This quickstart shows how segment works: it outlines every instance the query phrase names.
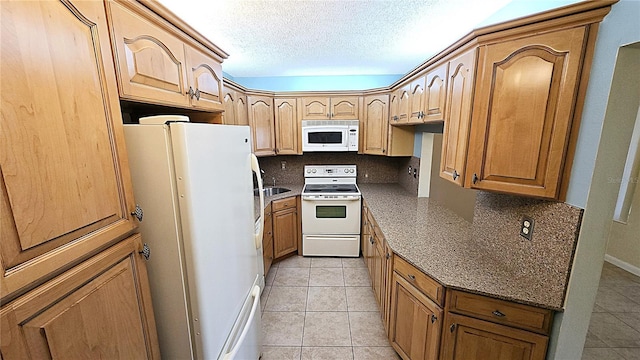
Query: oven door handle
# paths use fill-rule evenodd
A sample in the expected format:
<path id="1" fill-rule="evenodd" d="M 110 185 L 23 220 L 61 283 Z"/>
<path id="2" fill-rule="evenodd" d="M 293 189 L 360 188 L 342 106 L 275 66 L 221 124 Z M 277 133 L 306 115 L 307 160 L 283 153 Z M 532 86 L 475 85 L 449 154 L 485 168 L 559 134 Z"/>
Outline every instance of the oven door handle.
<path id="1" fill-rule="evenodd" d="M 301 200 L 320 201 L 357 201 L 361 199 L 361 197 L 360 196 L 356 196 L 344 198 L 319 198 L 313 195 L 306 195 L 308 196 L 303 195 Z"/>

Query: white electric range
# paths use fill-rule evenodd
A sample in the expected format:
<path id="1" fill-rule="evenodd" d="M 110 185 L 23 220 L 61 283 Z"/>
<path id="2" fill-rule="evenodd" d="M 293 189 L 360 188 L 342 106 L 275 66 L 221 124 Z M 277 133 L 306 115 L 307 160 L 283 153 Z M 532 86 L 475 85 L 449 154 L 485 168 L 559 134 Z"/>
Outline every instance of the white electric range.
<path id="1" fill-rule="evenodd" d="M 303 236 L 302 245 L 304 256 L 359 257 L 360 247 L 361 194 L 356 184 L 356 165 L 309 165 L 304 167 L 305 183 L 301 196 L 302 200 L 302 232 Z"/>

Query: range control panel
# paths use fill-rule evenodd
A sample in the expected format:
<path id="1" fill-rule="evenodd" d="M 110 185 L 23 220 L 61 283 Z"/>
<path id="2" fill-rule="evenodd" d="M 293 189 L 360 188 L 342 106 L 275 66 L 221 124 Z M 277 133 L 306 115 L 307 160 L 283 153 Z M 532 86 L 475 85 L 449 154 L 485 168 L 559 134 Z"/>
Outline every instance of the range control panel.
<path id="1" fill-rule="evenodd" d="M 322 178 L 337 177 L 356 177 L 357 173 L 356 169 L 356 165 L 306 165 L 304 168 L 304 177 L 318 177 Z"/>

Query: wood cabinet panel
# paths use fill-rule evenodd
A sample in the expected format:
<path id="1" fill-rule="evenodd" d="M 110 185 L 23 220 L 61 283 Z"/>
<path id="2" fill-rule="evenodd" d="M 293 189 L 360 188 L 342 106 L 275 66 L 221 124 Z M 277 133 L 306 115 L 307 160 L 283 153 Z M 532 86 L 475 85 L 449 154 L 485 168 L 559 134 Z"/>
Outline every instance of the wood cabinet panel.
<path id="1" fill-rule="evenodd" d="M 297 113 L 296 98 L 292 98 L 288 99 L 274 99 L 275 113 L 275 123 L 276 145 L 276 154 L 281 155 L 294 155 L 301 154 L 300 147 L 298 143 L 299 122 Z"/>
<path id="2" fill-rule="evenodd" d="M 116 358 L 156 359 L 160 358 L 145 264 L 138 252 L 142 247 L 140 235 L 135 235 L 113 246 L 11 302 L 3 305 L 0 311 L 1 326 L 0 349 L 4 358 Z"/>
<path id="3" fill-rule="evenodd" d="M 444 326 L 442 349 L 440 358 L 444 360 L 485 359 L 524 360 L 540 360 L 545 359 L 548 341 L 547 337 L 537 334 L 456 314 L 447 313 Z"/>
<path id="4" fill-rule="evenodd" d="M 475 73 L 476 57 L 476 51 L 473 49 L 457 56 L 449 62 L 449 69 L 447 85 L 446 116 L 444 124 L 441 160 L 440 177 L 457 184 L 463 186 L 464 182 L 470 124 L 471 120 Z"/>
<path id="5" fill-rule="evenodd" d="M 394 270 L 397 274 L 405 279 L 427 296 L 437 303 L 441 305 L 444 303 L 444 296 L 445 294 L 443 286 L 420 271 L 400 257 L 395 256 L 394 263 Z"/>
<path id="6" fill-rule="evenodd" d="M 467 173 L 466 185 L 473 188 L 548 198 L 558 197 L 564 162 L 568 149 L 568 143 L 583 57 L 583 50 L 586 39 L 584 26 L 568 29 L 480 47 L 478 64 L 477 90 L 474 105 Z"/>
<path id="7" fill-rule="evenodd" d="M 179 38 L 155 26 L 143 16 L 116 2 L 108 2 L 115 60 L 116 60 L 120 94 L 122 98 L 139 101 L 170 104 L 184 107 L 189 105 L 187 80 L 184 68 L 185 61 L 183 43 Z"/>
<path id="8" fill-rule="evenodd" d="M 0 125 L 0 207 L 1 211 L 0 252 L 2 267 L 1 289 L 3 299 L 8 299 L 18 291 L 58 272 L 130 232 L 137 226 L 129 215 L 134 209 L 133 197 L 122 130 L 122 124 L 109 42 L 101 41 L 109 38 L 103 5 L 91 2 L 8 2 L 2 4 L 2 31 L 12 36 L 3 36 L 0 50 L 2 113 Z M 74 49 L 71 57 L 68 48 Z"/>
<path id="9" fill-rule="evenodd" d="M 201 51 L 185 44 L 184 46 L 186 58 L 186 68 L 189 87 L 196 93 L 190 97 L 190 102 L 193 107 L 204 110 L 225 110 L 224 106 L 222 102 L 223 95 L 222 68 L 220 63 Z"/>
<path id="10" fill-rule="evenodd" d="M 391 124 L 395 124 L 399 119 L 399 104 L 400 94 L 398 90 L 391 92 L 389 96 L 390 97 L 389 102 L 389 123 Z M 366 105 L 366 100 L 365 103 Z"/>
<path id="11" fill-rule="evenodd" d="M 442 322 L 442 309 L 421 293 L 398 274 L 394 272 L 391 294 L 390 332 L 389 338 L 394 349 L 405 359 L 436 359 L 438 355 Z"/>
<path id="12" fill-rule="evenodd" d="M 330 99 L 326 97 L 301 97 L 302 109 L 302 120 L 325 120 L 330 118 Z"/>
<path id="13" fill-rule="evenodd" d="M 247 100 L 247 96 L 243 94 L 237 93 L 237 99 L 235 105 L 235 111 L 236 125 L 249 125 L 248 111 Z"/>
<path id="14" fill-rule="evenodd" d="M 223 116 L 223 123 L 226 125 L 236 125 L 236 106 L 237 96 L 235 90 L 225 90 L 223 98 L 224 111 Z"/>
<path id="15" fill-rule="evenodd" d="M 445 109 L 447 89 L 447 80 L 449 65 L 449 63 L 447 62 L 431 70 L 426 74 L 425 81 L 424 108 L 424 115 L 422 120 L 425 122 L 436 121 L 444 121 L 445 117 Z"/>
<path id="16" fill-rule="evenodd" d="M 264 213 L 264 219 L 263 242 L 263 253 L 264 273 L 266 277 L 272 264 L 274 259 L 273 229 L 272 216 L 272 209 L 271 204 L 265 208 Z"/>
<path id="17" fill-rule="evenodd" d="M 364 138 L 363 153 L 374 155 L 385 155 L 387 147 L 388 126 L 388 95 L 379 95 L 375 96 L 368 96 L 364 98 Z"/>
<path id="18" fill-rule="evenodd" d="M 248 101 L 249 119 L 252 132 L 253 151 L 257 156 L 270 155 L 275 155 L 275 137 L 274 122 L 273 99 L 265 96 L 247 96 Z"/>
<path id="19" fill-rule="evenodd" d="M 358 97 L 332 97 L 330 100 L 330 118 L 333 120 L 354 120 L 359 118 L 358 105 L 359 104 Z"/>
<path id="20" fill-rule="evenodd" d="M 407 124 L 409 120 L 410 110 L 410 85 L 406 85 L 398 90 L 399 95 L 398 96 L 398 120 L 393 124 Z"/>
<path id="21" fill-rule="evenodd" d="M 276 259 L 297 251 L 298 247 L 298 239 L 299 235 L 298 230 L 298 213 L 297 208 L 286 208 L 288 209 L 273 212 L 274 253 Z"/>
<path id="22" fill-rule="evenodd" d="M 409 116 L 408 123 L 413 124 L 419 124 L 423 122 L 424 110 L 425 77 L 421 77 L 411 82 L 410 86 L 409 99 Z"/>
<path id="23" fill-rule="evenodd" d="M 536 332 L 547 335 L 549 334 L 553 315 L 553 311 L 520 304 L 479 295 L 462 292 L 460 291 L 450 290 L 447 295 L 447 309 L 450 311 L 506 325 Z"/>

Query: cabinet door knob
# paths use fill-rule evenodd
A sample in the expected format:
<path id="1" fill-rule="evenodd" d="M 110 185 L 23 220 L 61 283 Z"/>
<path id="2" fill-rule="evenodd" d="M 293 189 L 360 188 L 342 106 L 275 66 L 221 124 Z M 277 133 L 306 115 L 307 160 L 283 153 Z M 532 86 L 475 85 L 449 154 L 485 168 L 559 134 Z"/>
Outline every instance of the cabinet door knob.
<path id="1" fill-rule="evenodd" d="M 456 324 L 452 324 L 450 327 L 450 332 L 452 333 L 454 332 L 456 328 Z"/>
<path id="2" fill-rule="evenodd" d="M 330 118 L 330 113 L 327 113 L 326 116 L 328 118 Z"/>
<path id="3" fill-rule="evenodd" d="M 144 213 L 143 214 L 143 209 L 138 205 L 140 204 L 136 204 L 135 210 L 130 214 L 133 216 L 140 222 L 142 221 Z"/>
<path id="4" fill-rule="evenodd" d="M 415 275 L 409 274 L 408 275 L 408 276 L 411 281 L 415 281 L 416 279 Z"/>
<path id="5" fill-rule="evenodd" d="M 187 94 L 188 94 L 190 99 L 193 99 L 194 95 L 195 97 L 195 92 L 193 88 L 190 85 L 188 92 L 187 90 Z"/>
<path id="6" fill-rule="evenodd" d="M 505 317 L 506 315 L 498 310 L 496 310 L 492 312 L 492 314 L 498 317 Z"/>
<path id="7" fill-rule="evenodd" d="M 196 89 L 194 94 L 196 98 L 196 100 L 199 100 L 200 98 L 201 93 L 199 89 Z"/>
<path id="8" fill-rule="evenodd" d="M 459 177 L 459 173 L 454 169 L 453 173 L 452 174 L 453 180 L 455 180 Z"/>
<path id="9" fill-rule="evenodd" d="M 431 316 L 431 320 L 432 324 L 436 322 L 437 320 L 437 316 L 436 318 L 435 314 L 432 314 Z"/>
<path id="10" fill-rule="evenodd" d="M 472 180 L 473 184 L 476 184 L 479 179 L 476 173 L 474 173 L 473 176 Z"/>
<path id="11" fill-rule="evenodd" d="M 390 257 L 391 257 L 389 253 L 386 254 L 386 259 L 390 259 Z"/>
<path id="12" fill-rule="evenodd" d="M 142 250 L 138 252 L 140 254 L 144 256 L 145 260 L 149 260 L 150 256 L 150 248 L 147 243 L 144 243 L 143 248 Z"/>

